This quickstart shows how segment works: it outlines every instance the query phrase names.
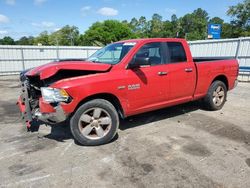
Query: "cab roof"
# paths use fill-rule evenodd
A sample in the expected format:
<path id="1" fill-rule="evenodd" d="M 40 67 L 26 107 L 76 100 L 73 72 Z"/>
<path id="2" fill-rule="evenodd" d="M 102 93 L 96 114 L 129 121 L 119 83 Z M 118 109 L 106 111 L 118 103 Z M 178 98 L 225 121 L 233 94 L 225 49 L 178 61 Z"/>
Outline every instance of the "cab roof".
<path id="1" fill-rule="evenodd" d="M 121 42 L 156 42 L 165 41 L 180 42 L 186 41 L 185 39 L 177 38 L 144 38 L 140 39 L 134 39 L 124 40 L 116 42 L 116 43 Z"/>

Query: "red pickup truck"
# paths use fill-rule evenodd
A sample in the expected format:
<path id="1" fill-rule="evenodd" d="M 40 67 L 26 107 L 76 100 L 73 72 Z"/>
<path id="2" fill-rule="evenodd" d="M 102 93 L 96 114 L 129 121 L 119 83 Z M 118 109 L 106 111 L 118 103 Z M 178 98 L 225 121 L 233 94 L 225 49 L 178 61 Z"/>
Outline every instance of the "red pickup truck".
<path id="1" fill-rule="evenodd" d="M 110 44 L 99 50 L 87 59 L 83 60 L 63 60 L 46 64 L 41 66 L 21 73 L 20 78 L 22 85 L 22 93 L 18 100 L 18 105 L 29 129 L 33 120 L 38 120 L 51 125 L 60 123 L 66 120 L 70 120 L 70 129 L 75 140 L 82 145 L 98 145 L 108 143 L 116 135 L 119 124 L 119 119 L 138 114 L 195 100 L 202 99 L 207 109 L 212 110 L 218 110 L 222 108 L 226 100 L 227 92 L 236 86 L 239 66 L 237 60 L 231 59 L 217 59 L 199 58 L 193 59 L 188 45 L 185 40 L 181 39 L 153 38 L 155 39 L 139 39 L 122 41 Z"/>

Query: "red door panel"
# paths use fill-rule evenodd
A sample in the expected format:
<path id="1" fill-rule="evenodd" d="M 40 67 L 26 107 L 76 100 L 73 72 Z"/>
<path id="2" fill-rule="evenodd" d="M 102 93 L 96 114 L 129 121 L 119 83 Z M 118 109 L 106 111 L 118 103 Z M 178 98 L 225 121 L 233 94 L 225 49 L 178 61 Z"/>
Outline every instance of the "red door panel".
<path id="1" fill-rule="evenodd" d="M 191 100 L 195 89 L 196 81 L 196 68 L 194 64 L 195 63 L 189 62 L 191 63 L 183 62 L 181 63 L 176 63 L 170 64 L 168 65 L 170 84 L 170 89 L 169 89 L 167 94 L 169 97 L 169 101 L 176 100 Z"/>
<path id="2" fill-rule="evenodd" d="M 141 109 L 156 105 L 165 101 L 166 99 L 165 91 L 168 90 L 169 86 L 168 75 L 163 73 L 168 71 L 167 70 L 167 66 L 165 65 L 158 65 L 156 66 L 142 67 L 142 68 L 135 70 L 127 70 L 127 83 L 128 109 L 132 111 L 133 111 L 133 113 Z"/>

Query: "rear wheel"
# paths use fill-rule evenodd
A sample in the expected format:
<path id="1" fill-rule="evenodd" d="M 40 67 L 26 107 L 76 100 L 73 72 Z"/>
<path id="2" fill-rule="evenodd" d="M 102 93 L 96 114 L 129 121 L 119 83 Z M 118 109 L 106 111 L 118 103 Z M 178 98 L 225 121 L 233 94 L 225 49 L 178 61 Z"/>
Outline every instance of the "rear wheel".
<path id="1" fill-rule="evenodd" d="M 75 114 L 71 117 L 70 126 L 72 134 L 77 142 L 83 145 L 98 145 L 105 144 L 111 141 L 114 136 L 116 135 L 119 124 L 119 118 L 116 110 L 114 106 L 108 101 L 101 99 L 96 99 L 85 103 L 79 107 Z"/>
<path id="2" fill-rule="evenodd" d="M 207 94 L 204 99 L 204 105 L 206 109 L 214 111 L 216 110 L 220 110 L 224 105 L 226 101 L 227 95 L 227 88 L 223 82 L 221 81 L 214 81 L 211 85 L 209 89 Z"/>

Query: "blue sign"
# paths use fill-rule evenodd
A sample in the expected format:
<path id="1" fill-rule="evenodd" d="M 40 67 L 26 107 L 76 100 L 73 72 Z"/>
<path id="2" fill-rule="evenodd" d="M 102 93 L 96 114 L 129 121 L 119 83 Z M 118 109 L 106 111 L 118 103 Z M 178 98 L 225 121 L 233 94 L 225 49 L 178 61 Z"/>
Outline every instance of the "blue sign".
<path id="1" fill-rule="evenodd" d="M 208 39 L 219 39 L 221 38 L 222 26 L 221 24 L 209 24 L 208 27 Z"/>

